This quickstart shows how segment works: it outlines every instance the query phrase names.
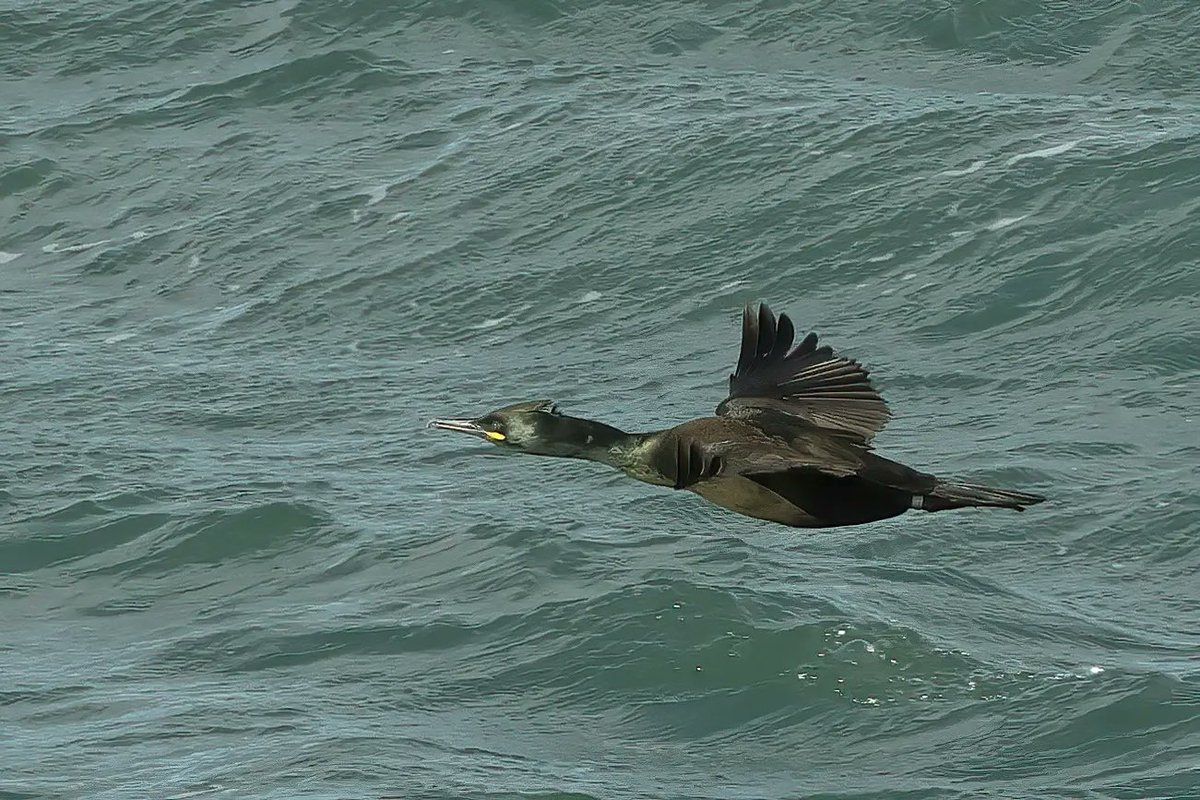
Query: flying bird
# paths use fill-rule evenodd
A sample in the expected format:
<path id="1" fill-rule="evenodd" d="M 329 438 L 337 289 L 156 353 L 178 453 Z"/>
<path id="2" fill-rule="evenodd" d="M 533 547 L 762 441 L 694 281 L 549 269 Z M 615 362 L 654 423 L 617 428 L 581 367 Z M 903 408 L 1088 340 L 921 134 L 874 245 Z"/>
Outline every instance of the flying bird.
<path id="1" fill-rule="evenodd" d="M 794 348 L 795 328 L 786 314 L 776 315 L 764 304 L 744 308 L 740 357 L 729 379 L 728 395 L 716 408 L 715 413 L 657 431 L 630 434 L 600 422 L 564 415 L 551 400 L 515 403 L 475 418 L 431 420 L 430 427 L 469 434 L 511 452 L 591 460 L 606 464 L 641 482 L 693 492 L 713 504 L 743 515 L 795 527 L 819 528 L 861 524 L 889 518 L 913 509 L 931 512 L 972 507 L 1023 508 L 1046 500 L 1044 496 L 939 478 L 875 454 L 870 443 L 891 417 L 887 404 L 870 383 L 868 370 L 855 360 L 838 355 L 811 332 Z"/>

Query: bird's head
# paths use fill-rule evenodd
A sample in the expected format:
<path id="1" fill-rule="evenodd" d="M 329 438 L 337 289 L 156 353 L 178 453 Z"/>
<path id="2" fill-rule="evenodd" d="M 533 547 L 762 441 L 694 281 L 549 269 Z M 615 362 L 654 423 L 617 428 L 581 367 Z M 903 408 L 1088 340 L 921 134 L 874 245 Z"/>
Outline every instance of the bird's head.
<path id="1" fill-rule="evenodd" d="M 469 434 L 504 448 L 522 452 L 547 455 L 559 455 L 563 441 L 564 423 L 571 418 L 562 417 L 553 401 L 539 400 L 513 404 L 472 419 L 435 419 L 429 422 L 429 427 Z"/>

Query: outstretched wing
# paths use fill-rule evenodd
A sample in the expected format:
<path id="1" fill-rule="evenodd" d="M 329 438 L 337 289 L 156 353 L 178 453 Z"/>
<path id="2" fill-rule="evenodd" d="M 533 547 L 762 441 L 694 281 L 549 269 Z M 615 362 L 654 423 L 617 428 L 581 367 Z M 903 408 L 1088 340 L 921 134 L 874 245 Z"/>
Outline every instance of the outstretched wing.
<path id="1" fill-rule="evenodd" d="M 870 384 L 867 371 L 859 362 L 836 355 L 829 346 L 817 346 L 818 336 L 811 332 L 793 349 L 794 326 L 786 314 L 774 315 L 765 303 L 756 311 L 748 304 L 744 310 L 740 358 L 729 380 L 729 395 L 717 408 L 717 415 L 739 418 L 757 424 L 806 423 L 868 443 L 886 424 L 891 415 L 884 399 Z"/>

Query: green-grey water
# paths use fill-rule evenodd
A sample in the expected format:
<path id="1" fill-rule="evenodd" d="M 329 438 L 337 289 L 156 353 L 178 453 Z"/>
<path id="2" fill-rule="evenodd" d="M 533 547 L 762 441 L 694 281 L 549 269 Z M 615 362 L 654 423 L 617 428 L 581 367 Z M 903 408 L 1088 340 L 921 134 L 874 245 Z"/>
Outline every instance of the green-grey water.
<path id="1" fill-rule="evenodd" d="M 1200 101 L 1200 8 L 1189 2 L 665 2 L 102 2 L 0 4 L 0 798 L 1200 798 Z M 761 298 L 869 369 L 897 416 L 875 443 L 880 452 L 932 472 L 1050 495 L 1031 510 L 915 514 L 861 527 L 804 532 L 758 522 L 584 462 L 523 457 L 423 427 L 429 417 L 477 414 L 514 401 L 553 398 L 569 413 L 640 431 L 712 413 L 736 358 L 740 306 Z"/>

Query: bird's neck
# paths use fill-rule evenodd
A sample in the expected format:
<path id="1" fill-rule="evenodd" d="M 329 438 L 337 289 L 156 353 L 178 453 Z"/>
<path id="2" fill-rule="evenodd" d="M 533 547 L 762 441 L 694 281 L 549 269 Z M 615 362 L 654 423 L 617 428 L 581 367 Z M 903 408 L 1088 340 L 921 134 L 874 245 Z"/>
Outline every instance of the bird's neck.
<path id="1" fill-rule="evenodd" d="M 593 420 L 562 416 L 554 439 L 542 452 L 546 455 L 580 458 L 606 464 L 622 471 L 637 479 L 658 482 L 657 478 L 649 464 L 648 450 L 661 432 L 639 433 L 627 433 L 616 428 Z"/>

